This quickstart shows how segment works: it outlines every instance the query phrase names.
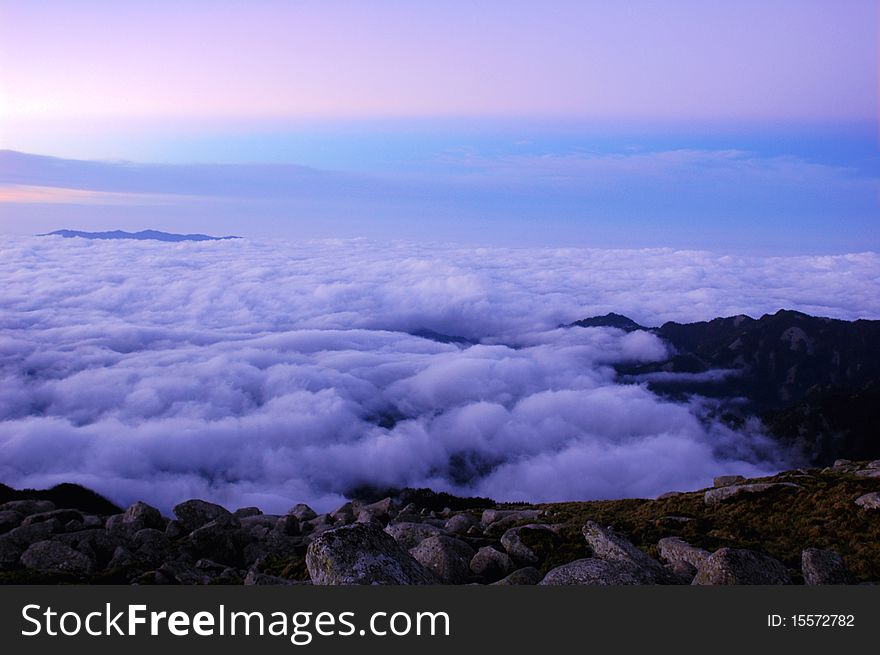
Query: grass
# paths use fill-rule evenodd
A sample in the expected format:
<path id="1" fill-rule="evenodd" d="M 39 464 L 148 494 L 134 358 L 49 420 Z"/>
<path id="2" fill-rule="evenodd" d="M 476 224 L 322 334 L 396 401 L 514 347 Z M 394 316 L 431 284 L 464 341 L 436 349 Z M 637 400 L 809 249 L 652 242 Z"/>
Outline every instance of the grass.
<path id="1" fill-rule="evenodd" d="M 865 510 L 855 505 L 854 500 L 865 493 L 880 491 L 880 480 L 861 478 L 845 473 L 810 471 L 806 476 L 783 474 L 759 480 L 769 482 L 786 481 L 795 482 L 802 487 L 800 491 L 774 490 L 760 494 L 744 495 L 710 507 L 703 502 L 703 492 L 687 493 L 659 500 L 636 499 L 546 504 L 538 506 L 551 512 L 548 522 L 582 525 L 588 520 L 612 526 L 649 554 L 657 557 L 657 543 L 662 537 L 678 536 L 693 545 L 713 551 L 721 547 L 747 548 L 761 551 L 778 559 L 790 568 L 799 570 L 802 549 L 812 547 L 837 550 L 859 582 L 880 580 L 880 511 Z M 667 517 L 683 517 L 691 520 L 682 523 Z"/>

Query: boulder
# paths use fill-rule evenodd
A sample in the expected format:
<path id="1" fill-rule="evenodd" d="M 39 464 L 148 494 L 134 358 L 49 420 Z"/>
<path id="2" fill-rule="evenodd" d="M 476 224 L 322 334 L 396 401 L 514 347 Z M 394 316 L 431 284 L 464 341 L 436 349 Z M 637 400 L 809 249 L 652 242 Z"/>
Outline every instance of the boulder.
<path id="1" fill-rule="evenodd" d="M 709 551 L 692 546 L 678 537 L 669 537 L 661 539 L 658 543 L 658 548 L 660 559 L 672 568 L 674 572 L 692 579 L 700 567 L 710 555 Z"/>
<path id="2" fill-rule="evenodd" d="M 851 584 L 853 580 L 841 556 L 836 551 L 808 548 L 802 551 L 802 569 L 805 585 L 836 585 Z"/>
<path id="3" fill-rule="evenodd" d="M 434 584 L 438 581 L 432 572 L 414 559 L 390 534 L 371 524 L 358 523 L 325 531 L 310 543 L 306 556 L 306 563 L 312 582 L 318 585 L 401 585 Z"/>
<path id="4" fill-rule="evenodd" d="M 855 475 L 859 477 L 872 478 L 880 478 L 880 469 L 874 468 L 865 468 L 855 471 Z"/>
<path id="5" fill-rule="evenodd" d="M 50 512 L 56 509 L 55 504 L 50 501 L 44 500 L 38 500 L 26 499 L 20 500 L 10 501 L 0 505 L 0 511 L 13 511 L 25 516 L 42 513 Z"/>
<path id="6" fill-rule="evenodd" d="M 422 541 L 430 537 L 437 536 L 450 536 L 445 530 L 429 524 L 424 523 L 406 522 L 392 523 L 385 527 L 385 531 L 406 550 L 410 550 L 416 547 Z"/>
<path id="7" fill-rule="evenodd" d="M 170 541 L 165 532 L 150 528 L 146 528 L 135 533 L 132 538 L 132 542 L 135 548 L 135 555 L 151 567 L 157 566 L 167 558 L 170 550 Z"/>
<path id="8" fill-rule="evenodd" d="M 508 529 L 501 537 L 500 541 L 509 556 L 517 563 L 524 565 L 536 565 L 540 563 L 545 552 L 552 550 L 559 540 L 556 527 L 542 524 L 531 524 Z"/>
<path id="9" fill-rule="evenodd" d="M 669 572 L 658 562 L 636 547 L 625 538 L 610 528 L 603 527 L 592 521 L 588 521 L 582 530 L 584 536 L 595 558 L 609 562 L 622 563 L 635 575 L 639 576 L 643 583 L 670 584 L 676 582 Z"/>
<path id="10" fill-rule="evenodd" d="M 480 576 L 490 581 L 496 581 L 508 575 L 514 568 L 513 562 L 508 554 L 500 551 L 490 546 L 484 546 L 477 551 L 470 561 L 469 568 L 475 575 Z"/>
<path id="11" fill-rule="evenodd" d="M 94 564 L 92 560 L 82 553 L 60 542 L 47 540 L 35 543 L 28 547 L 21 556 L 20 563 L 23 567 L 40 571 L 57 573 L 88 574 L 93 570 Z"/>
<path id="12" fill-rule="evenodd" d="M 88 529 L 69 534 L 54 535 L 52 539 L 84 554 L 97 564 L 97 568 L 103 568 L 112 557 L 116 549 L 123 542 L 118 537 L 101 529 Z"/>
<path id="13" fill-rule="evenodd" d="M 41 513 L 29 515 L 22 522 L 21 526 L 26 526 L 53 520 L 57 520 L 62 525 L 74 520 L 82 523 L 83 517 L 81 513 L 75 510 L 67 509 L 59 509 Z"/>
<path id="14" fill-rule="evenodd" d="M 0 571 L 8 571 L 14 569 L 18 566 L 19 560 L 26 547 L 11 540 L 7 539 L 3 536 L 0 536 Z"/>
<path id="15" fill-rule="evenodd" d="M 466 534 L 471 527 L 477 525 L 478 522 L 470 515 L 462 513 L 451 516 L 444 524 L 444 529 L 448 532 L 454 534 Z"/>
<path id="16" fill-rule="evenodd" d="M 871 492 L 861 496 L 855 500 L 856 505 L 869 510 L 875 510 L 880 509 L 880 492 Z"/>
<path id="17" fill-rule="evenodd" d="M 359 507 L 358 503 L 350 502 L 346 502 L 344 505 L 329 513 L 330 520 L 335 526 L 351 524 L 355 521 Z"/>
<path id="18" fill-rule="evenodd" d="M 316 518 L 317 515 L 312 508 L 305 504 L 300 503 L 296 505 L 286 513 L 295 517 L 300 521 L 309 521 Z"/>
<path id="19" fill-rule="evenodd" d="M 533 522 L 542 516 L 543 512 L 539 510 L 518 510 L 508 513 L 487 525 L 484 532 L 488 535 L 499 535 L 519 523 L 528 522 Z"/>
<path id="20" fill-rule="evenodd" d="M 24 518 L 24 515 L 13 510 L 2 510 L 0 513 L 0 535 L 20 526 Z"/>
<path id="21" fill-rule="evenodd" d="M 708 557 L 699 568 L 692 584 L 697 585 L 783 585 L 792 583 L 788 571 L 782 563 L 768 555 L 745 549 L 721 548 Z"/>
<path id="22" fill-rule="evenodd" d="M 205 585 L 211 583 L 211 576 L 188 562 L 180 560 L 172 560 L 164 563 L 157 571 L 157 575 L 156 584 Z"/>
<path id="23" fill-rule="evenodd" d="M 113 556 L 104 568 L 106 571 L 110 572 L 134 568 L 141 563 L 130 550 L 122 546 L 118 546 L 114 552 Z"/>
<path id="24" fill-rule="evenodd" d="M 100 516 L 87 514 L 83 518 L 83 527 L 87 529 L 96 529 L 104 527 L 105 522 Z"/>
<path id="25" fill-rule="evenodd" d="M 524 567 L 514 571 L 498 581 L 493 583 L 493 586 L 508 586 L 531 585 L 536 585 L 543 579 L 541 574 L 535 567 Z"/>
<path id="26" fill-rule="evenodd" d="M 232 517 L 231 513 L 221 506 L 201 500 L 193 499 L 176 505 L 173 509 L 174 514 L 186 532 L 191 532 L 221 517 Z"/>
<path id="27" fill-rule="evenodd" d="M 487 526 L 494 522 L 515 512 L 512 510 L 485 509 L 481 515 L 481 522 L 483 526 Z"/>
<path id="28" fill-rule="evenodd" d="M 394 501 L 389 497 L 373 503 L 366 505 L 360 507 L 357 513 L 357 521 L 362 522 L 369 522 L 374 521 L 384 526 L 390 521 L 394 512 Z"/>
<path id="29" fill-rule="evenodd" d="M 292 537 L 296 536 L 300 536 L 302 532 L 300 522 L 294 515 L 286 515 L 278 518 L 273 527 L 273 531 L 281 535 Z"/>
<path id="30" fill-rule="evenodd" d="M 195 559 L 206 558 L 228 565 L 243 565 L 243 551 L 249 540 L 248 536 L 241 528 L 240 521 L 228 512 L 194 530 L 183 540 L 183 546 Z"/>
<path id="31" fill-rule="evenodd" d="M 248 516 L 239 519 L 242 530 L 248 534 L 252 539 L 259 540 L 264 540 L 270 532 L 274 530 L 281 517 L 261 514 L 261 515 Z M 291 516 L 292 520 L 297 521 L 297 527 L 299 523 L 296 518 Z"/>
<path id="32" fill-rule="evenodd" d="M 714 488 L 705 492 L 704 497 L 705 504 L 710 505 L 715 505 L 730 499 L 740 496 L 767 492 L 773 490 L 786 490 L 795 491 L 801 489 L 800 485 L 788 482 L 779 482 L 775 483 L 765 483 L 739 484 Z"/>
<path id="33" fill-rule="evenodd" d="M 49 539 L 49 537 L 62 531 L 62 525 L 55 519 L 45 521 L 25 526 L 23 525 L 6 533 L 3 538 L 9 542 L 22 547 L 22 550 L 37 542 Z"/>
<path id="34" fill-rule="evenodd" d="M 159 510 L 143 502 L 136 502 L 127 509 L 122 515 L 120 522 L 125 529 L 133 534 L 134 533 L 147 528 L 159 530 L 164 530 L 166 526 L 166 521 L 162 516 Z"/>
<path id="35" fill-rule="evenodd" d="M 543 586 L 584 585 L 616 586 L 645 584 L 645 580 L 638 570 L 628 564 L 617 561 L 602 560 L 594 558 L 587 558 L 577 560 L 550 570 L 544 577 L 539 584 Z"/>
<path id="36" fill-rule="evenodd" d="M 469 563 L 475 554 L 473 548 L 459 539 L 443 536 L 433 536 L 422 541 L 414 548 L 409 551 L 414 559 L 434 573 L 443 584 L 464 584 L 470 576 Z"/>
<path id="37" fill-rule="evenodd" d="M 177 540 L 185 536 L 189 533 L 184 524 L 177 520 L 170 520 L 165 529 L 166 536 L 171 540 Z M 109 524 L 110 519 L 108 519 Z"/>
<path id="38" fill-rule="evenodd" d="M 236 509 L 233 513 L 233 516 L 240 519 L 250 517 L 262 515 L 264 513 L 257 507 L 245 507 Z"/>

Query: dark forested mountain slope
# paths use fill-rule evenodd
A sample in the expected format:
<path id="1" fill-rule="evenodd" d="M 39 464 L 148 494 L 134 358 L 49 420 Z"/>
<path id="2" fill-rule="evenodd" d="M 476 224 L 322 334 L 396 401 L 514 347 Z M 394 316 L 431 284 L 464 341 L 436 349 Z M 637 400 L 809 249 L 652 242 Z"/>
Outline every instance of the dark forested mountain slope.
<path id="1" fill-rule="evenodd" d="M 670 358 L 661 362 L 617 367 L 624 379 L 647 382 L 656 392 L 676 398 L 694 393 L 713 398 L 745 401 L 735 404 L 749 413 L 761 416 L 772 433 L 785 442 L 796 444 L 816 463 L 828 463 L 837 457 L 880 458 L 880 436 L 876 435 L 880 419 L 880 321 L 863 320 L 847 321 L 811 316 L 796 311 L 783 310 L 757 319 L 742 315 L 686 324 L 670 322 L 656 328 L 643 327 L 623 316 L 613 314 L 581 320 L 571 325 L 582 327 L 608 326 L 630 331 L 640 329 L 653 332 L 670 344 Z"/>

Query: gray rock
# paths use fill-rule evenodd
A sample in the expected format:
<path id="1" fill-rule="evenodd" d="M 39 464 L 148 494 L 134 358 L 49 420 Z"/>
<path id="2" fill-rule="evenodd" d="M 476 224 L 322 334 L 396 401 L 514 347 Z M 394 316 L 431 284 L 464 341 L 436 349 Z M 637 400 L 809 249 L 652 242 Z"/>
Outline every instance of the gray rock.
<path id="1" fill-rule="evenodd" d="M 801 490 L 800 486 L 794 483 L 784 482 L 776 483 L 760 483 L 733 485 L 711 489 L 705 492 L 704 497 L 705 504 L 710 505 L 714 505 L 739 496 L 752 494 L 763 493 L 773 490 L 787 490 L 794 491 Z"/>
<path id="2" fill-rule="evenodd" d="M 462 513 L 451 516 L 444 524 L 444 529 L 448 532 L 454 534 L 466 534 L 470 528 L 478 523 L 473 517 L 467 514 Z"/>
<path id="3" fill-rule="evenodd" d="M 359 522 L 369 522 L 374 521 L 384 526 L 391 520 L 394 514 L 394 501 L 389 497 L 373 503 L 360 507 L 356 517 Z"/>
<path id="4" fill-rule="evenodd" d="M 508 529 L 502 536 L 500 540 L 508 555 L 517 563 L 524 565 L 535 565 L 540 563 L 541 558 L 528 543 L 538 540 L 545 540 L 551 545 L 557 538 L 555 527 L 542 524 L 530 524 Z"/>
<path id="5" fill-rule="evenodd" d="M 371 524 L 354 524 L 325 531 L 313 540 L 307 550 L 306 563 L 312 582 L 317 585 L 396 585 L 435 584 L 437 580 L 433 573 L 418 562 L 388 533 Z"/>
<path id="6" fill-rule="evenodd" d="M 508 575 L 513 570 L 514 566 L 513 562 L 510 557 L 506 552 L 502 552 L 490 546 L 484 546 L 477 551 L 470 561 L 469 565 L 470 569 L 475 575 L 483 577 L 490 581 L 496 581 Z"/>
<path id="7" fill-rule="evenodd" d="M 20 526 L 24 518 L 24 515 L 13 510 L 2 510 L 0 513 L 0 535 Z"/>
<path id="8" fill-rule="evenodd" d="M 205 585 L 211 583 L 211 576 L 203 571 L 200 570 L 188 562 L 180 560 L 174 560 L 163 563 L 157 572 L 160 576 L 164 576 L 167 581 L 157 580 L 157 584 L 166 584 L 199 585 Z"/>
<path id="9" fill-rule="evenodd" d="M 233 513 L 235 517 L 240 519 L 250 517 L 262 515 L 264 513 L 257 507 L 245 507 L 236 509 Z"/>
<path id="10" fill-rule="evenodd" d="M 117 547 L 123 545 L 120 539 L 104 530 L 98 529 L 91 529 L 69 534 L 62 534 L 51 537 L 52 539 L 86 555 L 96 564 L 97 568 L 103 568 L 112 557 Z"/>
<path id="11" fill-rule="evenodd" d="M 734 484 L 746 481 L 744 477 L 740 475 L 726 475 L 724 476 L 719 476 L 714 478 L 713 482 L 713 486 L 717 488 L 728 486 Z"/>
<path id="12" fill-rule="evenodd" d="M 133 568 L 141 563 L 130 550 L 122 546 L 118 546 L 114 552 L 113 556 L 104 569 L 109 572 Z"/>
<path id="13" fill-rule="evenodd" d="M 645 580 L 635 568 L 625 563 L 591 558 L 584 558 L 555 568 L 549 571 L 539 584 L 543 586 L 584 585 L 616 586 L 645 584 Z"/>
<path id="14" fill-rule="evenodd" d="M 836 551 L 808 548 L 802 551 L 802 568 L 805 584 L 810 585 L 838 585 L 851 584 L 853 580 L 841 556 Z"/>
<path id="15" fill-rule="evenodd" d="M 195 567 L 200 570 L 204 571 L 214 577 L 220 576 L 221 575 L 229 570 L 227 566 L 206 558 L 202 558 L 195 562 Z"/>
<path id="16" fill-rule="evenodd" d="M 387 533 L 405 549 L 410 550 L 429 537 L 438 536 L 450 536 L 445 530 L 429 524 L 423 523 L 403 522 L 389 524 L 385 529 L 386 534 Z"/>
<path id="17" fill-rule="evenodd" d="M 872 510 L 880 509 L 880 492 L 872 492 L 863 495 L 856 499 L 855 504 L 865 509 Z"/>
<path id="18" fill-rule="evenodd" d="M 534 522 L 544 514 L 539 510 L 518 510 L 508 513 L 485 526 L 485 533 L 488 535 L 499 535 L 519 523 L 528 522 Z"/>
<path id="19" fill-rule="evenodd" d="M 274 530 L 281 517 L 261 514 L 240 518 L 240 524 L 243 530 L 253 539 L 258 540 L 262 540 L 266 539 L 269 533 Z M 299 528 L 299 521 L 294 517 L 290 517 L 296 522 Z"/>
<path id="20" fill-rule="evenodd" d="M 352 523 L 355 521 L 359 508 L 359 504 L 352 502 L 346 502 L 344 505 L 329 513 L 330 519 L 334 526 L 345 525 Z"/>
<path id="21" fill-rule="evenodd" d="M 605 528 L 592 521 L 588 521 L 582 530 L 585 538 L 593 553 L 594 557 L 605 561 L 625 564 L 644 583 L 671 584 L 677 582 L 661 564 L 636 547 L 630 542 L 610 528 Z"/>
<path id="22" fill-rule="evenodd" d="M 508 586 L 531 585 L 536 585 L 543 579 L 541 574 L 535 567 L 524 567 L 514 571 L 505 577 L 498 581 L 493 583 L 493 586 Z"/>
<path id="23" fill-rule="evenodd" d="M 513 513 L 513 510 L 486 509 L 482 512 L 481 521 L 482 525 L 487 526 L 500 519 Z"/>
<path id="24" fill-rule="evenodd" d="M 170 520 L 167 525 L 165 531 L 166 536 L 171 540 L 177 540 L 185 536 L 189 533 L 184 524 L 177 520 Z"/>
<path id="25" fill-rule="evenodd" d="M 84 515 L 83 522 L 83 527 L 87 529 L 96 529 L 104 527 L 106 521 L 99 516 L 95 515 Z"/>
<path id="26" fill-rule="evenodd" d="M 148 528 L 159 530 L 164 530 L 166 526 L 166 521 L 162 516 L 159 510 L 142 502 L 136 502 L 127 509 L 120 520 L 121 525 L 132 534 L 140 530 Z"/>
<path id="27" fill-rule="evenodd" d="M 677 537 L 662 538 L 658 543 L 658 549 L 661 560 L 667 564 L 678 574 L 693 578 L 700 567 L 710 555 L 709 551 L 695 547 Z"/>
<path id="28" fill-rule="evenodd" d="M 48 539 L 53 535 L 61 532 L 63 526 L 55 519 L 45 521 L 25 526 L 23 525 L 6 533 L 3 537 L 8 542 L 22 547 L 22 550 L 34 543 Z"/>
<path id="29" fill-rule="evenodd" d="M 187 536 L 183 543 L 184 548 L 196 559 L 206 558 L 228 565 L 239 565 L 244 564 L 243 551 L 249 540 L 246 532 L 242 530 L 239 520 L 228 512 L 194 530 Z"/>
<path id="30" fill-rule="evenodd" d="M 186 532 L 191 532 L 221 517 L 232 517 L 231 513 L 221 506 L 201 500 L 194 499 L 186 501 L 175 506 L 173 511 L 178 520 Z"/>
<path id="31" fill-rule="evenodd" d="M 135 533 L 132 538 L 132 542 L 135 548 L 135 555 L 151 567 L 156 567 L 162 562 L 166 560 L 170 550 L 170 541 L 165 532 L 150 528 L 146 528 Z"/>
<path id="32" fill-rule="evenodd" d="M 76 510 L 66 509 L 59 509 L 41 513 L 29 515 L 22 522 L 21 526 L 26 526 L 53 520 L 57 520 L 62 525 L 74 520 L 81 523 L 83 519 L 82 514 Z"/>
<path id="33" fill-rule="evenodd" d="M 470 575 L 469 563 L 475 554 L 473 548 L 461 540 L 450 537 L 440 536 L 433 536 L 422 541 L 409 552 L 416 561 L 432 571 L 443 584 L 463 584 L 469 579 Z"/>
<path id="34" fill-rule="evenodd" d="M 674 491 L 669 491 L 661 494 L 657 496 L 656 500 L 663 500 L 673 498 L 684 495 L 684 492 Z"/>
<path id="35" fill-rule="evenodd" d="M 25 516 L 52 511 L 56 509 L 55 504 L 50 501 L 44 500 L 36 500 L 27 499 L 21 500 L 10 501 L 0 505 L 0 511 L 13 511 Z"/>
<path id="36" fill-rule="evenodd" d="M 17 568 L 20 557 L 25 550 L 26 546 L 5 538 L 5 536 L 0 536 L 0 571 L 8 571 Z"/>
<path id="37" fill-rule="evenodd" d="M 318 516 L 317 515 L 312 508 L 305 504 L 300 503 L 296 505 L 287 512 L 287 514 L 294 516 L 300 521 L 310 521 Z"/>
<path id="38" fill-rule="evenodd" d="M 778 585 L 791 584 L 789 573 L 783 564 L 774 558 L 758 552 L 743 549 L 721 548 L 704 561 L 692 583 L 696 585 Z"/>
<path id="39" fill-rule="evenodd" d="M 86 555 L 60 542 L 47 540 L 35 543 L 28 547 L 21 556 L 20 563 L 23 567 L 40 571 L 59 573 L 88 574 L 94 569 L 94 563 Z"/>
<path id="40" fill-rule="evenodd" d="M 279 517 L 274 526 L 273 531 L 281 535 L 292 537 L 301 535 L 302 533 L 300 522 L 294 515 L 286 515 L 285 516 Z"/>

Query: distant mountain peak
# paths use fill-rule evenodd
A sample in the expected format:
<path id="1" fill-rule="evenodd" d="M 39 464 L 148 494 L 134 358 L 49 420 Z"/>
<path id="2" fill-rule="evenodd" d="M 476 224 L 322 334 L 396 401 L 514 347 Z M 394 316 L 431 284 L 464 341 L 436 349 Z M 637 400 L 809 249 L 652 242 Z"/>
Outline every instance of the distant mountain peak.
<path id="1" fill-rule="evenodd" d="M 225 236 L 219 237 L 202 234 L 179 234 L 163 232 L 155 230 L 144 230 L 137 232 L 128 232 L 120 230 L 97 232 L 92 232 L 64 229 L 38 235 L 39 236 L 60 236 L 66 238 L 73 238 L 77 237 L 94 240 L 152 240 L 168 242 L 199 241 L 211 241 L 237 239 L 242 238 L 237 236 Z"/>
<path id="2" fill-rule="evenodd" d="M 617 313 L 611 312 L 605 315 L 590 317 L 572 323 L 567 327 L 611 327 L 623 330 L 628 332 L 639 330 L 648 330 L 653 329 L 642 326 L 628 317 Z"/>

